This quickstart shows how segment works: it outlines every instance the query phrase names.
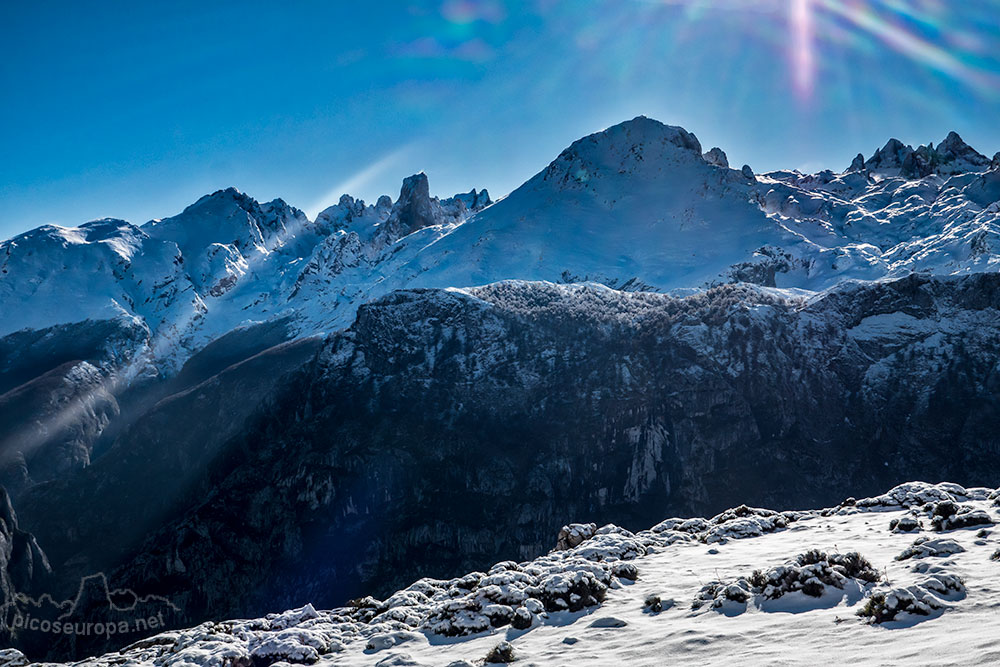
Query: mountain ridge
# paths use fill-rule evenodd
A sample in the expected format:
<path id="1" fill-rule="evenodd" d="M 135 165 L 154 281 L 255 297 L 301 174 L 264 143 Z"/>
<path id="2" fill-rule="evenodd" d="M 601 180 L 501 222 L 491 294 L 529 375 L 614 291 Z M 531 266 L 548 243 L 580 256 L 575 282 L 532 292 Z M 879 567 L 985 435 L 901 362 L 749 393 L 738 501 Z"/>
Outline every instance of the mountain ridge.
<path id="1" fill-rule="evenodd" d="M 494 202 L 485 190 L 435 198 L 423 172 L 404 179 L 397 201 L 385 195 L 371 205 L 346 194 L 312 220 L 282 200 L 261 203 L 231 187 L 206 195 L 176 215 L 139 226 L 108 218 L 73 227 L 43 226 L 0 245 L 0 429 L 0 473 L 24 529 L 53 566 L 44 589 L 18 592 L 65 599 L 83 578 L 99 571 L 138 594 L 170 597 L 180 611 L 177 624 L 265 613 L 311 601 L 331 607 L 357 595 L 390 593 L 419 575 L 449 576 L 506 558 L 533 559 L 562 523 L 582 518 L 640 528 L 670 512 L 712 512 L 743 501 L 780 507 L 836 502 L 846 488 L 863 495 L 918 477 L 947 477 L 967 485 L 987 485 L 1000 469 L 996 437 L 1000 303 L 1000 169 L 957 137 L 916 150 L 895 141 L 840 173 L 731 169 L 721 148 L 706 151 L 692 133 L 642 116 L 576 141 L 513 193 Z M 53 647 L 59 656 L 81 656 L 121 645 L 112 639 Z"/>

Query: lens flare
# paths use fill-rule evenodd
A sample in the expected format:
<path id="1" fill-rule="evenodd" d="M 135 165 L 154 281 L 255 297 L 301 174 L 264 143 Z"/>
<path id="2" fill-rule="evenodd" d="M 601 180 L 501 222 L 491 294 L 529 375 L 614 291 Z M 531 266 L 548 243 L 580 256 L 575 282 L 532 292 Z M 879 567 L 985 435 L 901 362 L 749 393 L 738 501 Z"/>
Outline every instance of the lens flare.
<path id="1" fill-rule="evenodd" d="M 797 98 L 806 101 L 815 95 L 821 84 L 828 85 L 823 76 L 838 71 L 840 62 L 847 61 L 853 56 L 880 53 L 903 56 L 933 74 L 942 75 L 979 93 L 992 97 L 1000 94 L 1000 77 L 997 73 L 996 46 L 1000 34 L 1000 25 L 985 7 L 980 11 L 974 6 L 965 6 L 960 13 L 951 3 L 925 0 L 639 0 L 642 5 L 655 4 L 663 8 L 682 10 L 670 18 L 680 26 L 722 21 L 724 16 L 738 16 L 743 22 L 748 45 L 761 37 L 784 53 L 790 83 Z"/>
<path id="2" fill-rule="evenodd" d="M 368 187 L 372 182 L 392 169 L 397 167 L 410 155 L 418 142 L 411 142 L 376 160 L 358 171 L 329 190 L 305 211 L 310 218 L 315 218 L 322 210 L 337 203 L 343 194 L 355 194 L 361 190 Z"/>
<path id="3" fill-rule="evenodd" d="M 895 51 L 925 66 L 983 91 L 1000 91 L 1000 77 L 993 73 L 983 71 L 966 63 L 948 51 L 908 29 L 900 22 L 894 22 L 876 11 L 872 3 L 846 3 L 835 0 L 813 0 L 826 12 L 847 21 L 855 28 L 871 35 Z M 900 8 L 901 2 L 883 4 L 884 9 L 895 8 L 897 20 L 902 17 L 915 18 L 917 13 Z M 921 16 L 921 21 L 934 26 L 929 17 Z"/>
<path id="4" fill-rule="evenodd" d="M 792 36 L 792 51 L 791 58 L 793 65 L 793 79 L 796 92 L 800 98 L 809 98 L 812 94 L 815 82 L 814 27 L 813 16 L 813 0 L 792 0 L 790 12 L 790 21 Z"/>

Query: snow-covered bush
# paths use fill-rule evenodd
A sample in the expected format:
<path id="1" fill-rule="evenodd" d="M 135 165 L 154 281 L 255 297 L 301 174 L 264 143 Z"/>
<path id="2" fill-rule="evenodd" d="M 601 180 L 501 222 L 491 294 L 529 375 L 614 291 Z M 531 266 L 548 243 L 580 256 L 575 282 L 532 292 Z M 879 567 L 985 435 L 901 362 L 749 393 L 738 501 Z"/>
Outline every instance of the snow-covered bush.
<path id="1" fill-rule="evenodd" d="M 513 662 L 516 658 L 513 646 L 507 641 L 500 641 L 487 655 L 485 659 L 485 663 L 504 664 Z"/>
<path id="2" fill-rule="evenodd" d="M 703 532 L 709 529 L 710 525 L 706 519 L 700 518 L 672 518 L 663 521 L 651 528 L 651 532 L 657 534 L 661 534 L 673 531 L 690 534 L 694 534 Z"/>
<path id="3" fill-rule="evenodd" d="M 365 613 L 370 622 L 394 620 L 446 636 L 463 636 L 509 625 L 517 629 L 527 629 L 546 614 L 563 611 L 574 612 L 602 603 L 610 586 L 621 586 L 620 580 L 634 581 L 640 574 L 632 561 L 648 552 L 642 540 L 629 531 L 610 525 L 599 529 L 577 531 L 578 536 L 589 532 L 591 536 L 566 550 L 555 550 L 529 563 L 520 564 L 508 561 L 494 565 L 487 574 L 476 573 L 448 581 L 422 580 L 377 606 L 375 617 Z M 366 601 L 356 608 L 366 613 L 371 603 Z"/>
<path id="4" fill-rule="evenodd" d="M 699 533 L 698 538 L 704 543 L 723 543 L 731 539 L 740 539 L 758 536 L 786 528 L 788 524 L 799 519 L 801 515 L 795 512 L 780 512 L 741 505 L 718 514 L 710 520 L 704 531 Z"/>
<path id="5" fill-rule="evenodd" d="M 900 613 L 927 616 L 936 611 L 944 608 L 947 604 L 940 598 L 963 594 L 966 590 L 963 582 L 959 577 L 949 574 L 935 574 L 916 585 L 877 592 L 872 594 L 857 614 L 875 624 L 895 620 Z"/>
<path id="6" fill-rule="evenodd" d="M 934 557 L 943 556 L 964 552 L 965 548 L 953 540 L 943 538 L 930 540 L 926 537 L 919 537 L 901 553 L 895 557 L 895 560 L 900 561 L 906 560 L 912 558 Z"/>
<path id="7" fill-rule="evenodd" d="M 965 489 L 953 484 L 943 484 L 933 485 L 923 482 L 908 482 L 897 486 L 886 493 L 879 496 L 857 500 L 855 505 L 859 508 L 901 507 L 905 508 L 922 507 L 927 504 L 945 501 L 952 501 L 956 499 L 955 493 L 962 497 L 966 495 Z"/>
<path id="8" fill-rule="evenodd" d="M 577 571 L 552 574 L 543 579 L 537 586 L 528 589 L 528 592 L 541 601 L 544 605 L 546 611 L 578 611 L 586 607 L 597 605 L 605 599 L 610 577 L 603 581 L 589 571 Z"/>
<path id="9" fill-rule="evenodd" d="M 933 504 L 929 509 L 930 519 L 934 530 L 939 531 L 950 530 L 980 525 L 992 525 L 995 521 L 983 510 L 978 510 L 968 506 L 961 506 L 953 501 L 947 500 Z"/>
<path id="10" fill-rule="evenodd" d="M 510 623 L 514 629 L 521 630 L 529 628 L 533 625 L 535 617 L 526 607 L 518 607 L 513 613 Z"/>
<path id="11" fill-rule="evenodd" d="M 331 651 L 331 644 L 328 639 L 318 632 L 303 628 L 292 628 L 256 637 L 249 644 L 250 654 L 253 659 L 268 664 L 279 661 L 310 664 L 319 660 L 320 656 Z"/>
<path id="12" fill-rule="evenodd" d="M 621 562 L 614 565 L 612 569 L 613 574 L 620 579 L 631 581 L 637 580 L 639 576 L 638 570 L 634 564 L 629 562 Z"/>
<path id="13" fill-rule="evenodd" d="M 711 582 L 700 589 L 692 604 L 692 609 L 697 610 L 709 603 L 713 609 L 723 609 L 729 602 L 744 606 L 754 593 L 753 588 L 747 579 L 742 578 L 730 583 L 718 582 Z"/>
<path id="14" fill-rule="evenodd" d="M 889 527 L 891 532 L 897 533 L 918 531 L 923 529 L 923 524 L 917 518 L 907 515 L 902 517 L 893 519 L 890 522 Z"/>
<path id="15" fill-rule="evenodd" d="M 789 593 L 799 592 L 812 597 L 821 597 L 828 586 L 842 590 L 851 579 L 863 585 L 878 581 L 881 577 L 868 560 L 856 552 L 828 554 L 814 549 L 799 555 L 794 560 L 767 570 L 756 570 L 749 576 L 729 583 L 713 582 L 700 589 L 693 606 L 696 610 L 710 602 L 715 609 L 723 608 L 727 602 L 745 603 L 756 595 L 766 599 L 777 599 Z"/>
<path id="16" fill-rule="evenodd" d="M 0 649 L 0 667 L 26 667 L 30 662 L 24 655 L 22 652 L 16 649 L 9 648 L 7 649 Z"/>

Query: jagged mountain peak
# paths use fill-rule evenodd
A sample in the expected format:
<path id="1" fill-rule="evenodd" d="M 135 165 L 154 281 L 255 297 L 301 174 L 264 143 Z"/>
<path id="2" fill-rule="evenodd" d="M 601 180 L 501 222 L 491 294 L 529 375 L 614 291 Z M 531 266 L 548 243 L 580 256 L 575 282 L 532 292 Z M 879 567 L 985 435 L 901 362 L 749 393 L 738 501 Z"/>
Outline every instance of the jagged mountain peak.
<path id="1" fill-rule="evenodd" d="M 991 161 L 966 143 L 957 132 L 951 131 L 937 147 L 932 143 L 914 148 L 895 138 L 891 138 L 882 149 L 875 152 L 862 166 L 866 170 L 888 176 L 901 176 L 908 179 L 919 179 L 933 174 L 950 175 L 972 171 L 980 171 L 990 166 Z M 858 171 L 858 160 L 855 159 L 848 171 Z"/>
<path id="2" fill-rule="evenodd" d="M 431 196 L 428 177 L 423 171 L 404 178 L 400 191 L 399 198 L 392 207 L 391 212 L 385 224 L 379 228 L 378 234 L 383 242 L 391 242 L 421 229 L 441 224 L 462 222 L 471 214 L 479 211 L 492 203 L 486 190 L 478 192 L 474 189 L 468 193 L 458 194 L 443 200 Z"/>
<path id="3" fill-rule="evenodd" d="M 913 147 L 906 144 L 894 137 L 889 139 L 882 148 L 874 152 L 872 156 L 863 164 L 866 170 L 876 172 L 893 169 L 900 169 L 907 157 L 913 153 Z"/>
<path id="4" fill-rule="evenodd" d="M 469 193 L 461 193 L 454 195 L 453 200 L 463 202 L 468 210 L 473 211 L 477 211 L 490 205 L 493 203 L 488 192 L 485 188 L 477 191 L 474 187 Z"/>
<path id="5" fill-rule="evenodd" d="M 635 145 L 646 143 L 664 142 L 701 155 L 702 147 L 696 136 L 682 127 L 669 125 L 643 115 L 641 115 L 613 126 L 590 137 L 601 136 L 616 143 L 623 139 Z"/>
<path id="6" fill-rule="evenodd" d="M 990 164 L 990 159 L 977 151 L 963 140 L 957 132 L 951 131 L 944 140 L 940 143 L 935 151 L 932 144 L 929 148 L 929 152 L 935 155 L 939 163 L 951 164 L 957 161 L 963 161 L 962 167 L 984 167 Z"/>
<path id="7" fill-rule="evenodd" d="M 401 186 L 399 202 L 402 202 L 414 196 L 429 198 L 429 181 L 425 172 L 422 171 L 404 178 Z"/>
<path id="8" fill-rule="evenodd" d="M 300 214 L 304 214 L 301 210 L 289 204 L 283 199 L 280 197 L 259 205 L 262 209 L 278 213 L 290 215 L 297 218 Z"/>
<path id="9" fill-rule="evenodd" d="M 941 142 L 941 146 L 948 144 L 960 144 L 965 145 L 965 143 L 960 136 L 956 131 L 952 130 L 948 134 L 945 140 Z"/>
<path id="10" fill-rule="evenodd" d="M 199 254 L 213 244 L 234 244 L 240 248 L 255 246 L 265 247 L 270 235 L 280 232 L 282 225 L 265 224 L 266 219 L 290 214 L 293 210 L 282 202 L 270 202 L 266 213 L 254 198 L 233 187 L 228 187 L 203 196 L 176 215 L 168 218 L 153 220 L 143 225 L 142 229 L 152 237 L 176 242 L 185 255 Z"/>
<path id="11" fill-rule="evenodd" d="M 264 228 L 283 235 L 288 233 L 288 226 L 293 223 L 298 227 L 303 227 L 309 224 L 308 216 L 301 210 L 288 204 L 282 198 L 278 198 L 260 205 L 261 216 L 259 224 Z"/>
<path id="12" fill-rule="evenodd" d="M 231 186 L 205 195 L 184 210 L 186 211 L 213 207 L 224 206 L 229 203 L 234 203 L 248 211 L 259 206 L 259 203 L 253 198 L 234 187 Z"/>
<path id="13" fill-rule="evenodd" d="M 381 195 L 374 206 L 369 205 L 362 199 L 356 199 L 349 194 L 343 194 L 337 203 L 321 211 L 316 217 L 315 222 L 323 234 L 329 234 L 335 231 L 352 227 L 355 220 L 365 220 L 371 225 L 383 222 L 388 218 L 393 206 L 392 198 L 387 195 Z"/>

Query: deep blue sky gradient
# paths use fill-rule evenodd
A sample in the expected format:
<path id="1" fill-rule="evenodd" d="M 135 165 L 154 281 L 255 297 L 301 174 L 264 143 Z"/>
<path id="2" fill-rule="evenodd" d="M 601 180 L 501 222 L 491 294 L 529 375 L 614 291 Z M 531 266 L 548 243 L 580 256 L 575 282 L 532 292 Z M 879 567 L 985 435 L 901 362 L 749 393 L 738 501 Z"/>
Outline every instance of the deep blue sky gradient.
<path id="1" fill-rule="evenodd" d="M 912 144 L 940 141 L 952 128 L 989 156 L 1000 149 L 1000 2 L 983 0 L 965 3 L 930 0 L 843 0 L 835 12 L 827 0 L 467 0 L 335 2 L 40 2 L 0 4 L 0 91 L 0 239 L 44 223 L 74 225 L 96 217 L 117 216 L 138 223 L 176 213 L 203 194 L 232 184 L 262 201 L 279 196 L 312 214 L 346 188 L 370 201 L 382 192 L 396 196 L 402 177 L 424 169 L 434 193 L 445 196 L 477 186 L 504 195 L 539 170 L 577 137 L 642 113 L 692 130 L 707 148 L 721 145 L 736 167 L 747 161 L 756 169 L 846 167 L 857 152 L 870 153 L 892 135 Z M 808 35 L 795 3 L 806 3 Z M 803 73 L 803 47 L 811 69 Z"/>

